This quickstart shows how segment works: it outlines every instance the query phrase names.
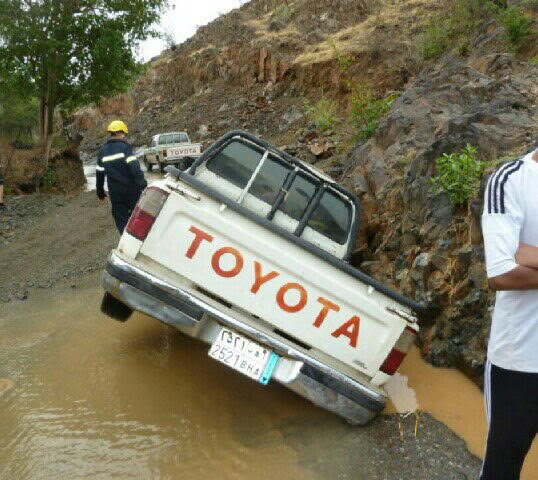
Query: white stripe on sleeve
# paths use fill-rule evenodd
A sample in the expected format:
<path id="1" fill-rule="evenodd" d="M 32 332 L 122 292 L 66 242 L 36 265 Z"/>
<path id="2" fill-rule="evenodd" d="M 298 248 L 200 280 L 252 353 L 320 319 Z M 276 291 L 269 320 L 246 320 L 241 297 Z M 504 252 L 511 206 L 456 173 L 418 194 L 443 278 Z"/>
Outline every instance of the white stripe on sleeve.
<path id="1" fill-rule="evenodd" d="M 112 155 L 103 157 L 102 161 L 105 162 L 112 161 L 124 158 L 124 153 L 119 153 Z"/>

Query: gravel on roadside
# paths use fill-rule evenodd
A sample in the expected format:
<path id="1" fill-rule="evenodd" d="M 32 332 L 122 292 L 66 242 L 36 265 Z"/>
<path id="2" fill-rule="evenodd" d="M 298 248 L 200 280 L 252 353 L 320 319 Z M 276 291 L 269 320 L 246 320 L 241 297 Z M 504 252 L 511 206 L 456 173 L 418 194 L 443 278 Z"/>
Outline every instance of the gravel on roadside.
<path id="1" fill-rule="evenodd" d="M 7 196 L 5 200 L 6 208 L 0 212 L 0 301 L 23 300 L 27 298 L 33 288 L 49 288 L 59 283 L 66 283 L 76 286 L 78 276 L 98 270 L 103 268 L 110 250 L 117 244 L 119 237 L 113 222 L 108 201 L 99 202 L 94 192 L 81 192 L 72 196 L 41 194 L 22 196 Z"/>

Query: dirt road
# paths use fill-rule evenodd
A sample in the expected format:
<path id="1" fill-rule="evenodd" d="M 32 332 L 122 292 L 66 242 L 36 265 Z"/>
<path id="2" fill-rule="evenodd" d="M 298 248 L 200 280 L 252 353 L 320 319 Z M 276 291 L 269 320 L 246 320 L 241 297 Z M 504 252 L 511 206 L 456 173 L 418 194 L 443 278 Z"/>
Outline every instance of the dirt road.
<path id="1" fill-rule="evenodd" d="M 119 237 L 113 223 L 108 202 L 99 202 L 94 192 L 86 192 L 71 197 L 39 195 L 6 198 L 7 210 L 0 212 L 0 301 L 6 301 L 27 298 L 32 290 L 48 288 L 58 284 L 76 285 L 81 275 L 101 270 L 106 259 L 106 254 L 117 242 Z"/>

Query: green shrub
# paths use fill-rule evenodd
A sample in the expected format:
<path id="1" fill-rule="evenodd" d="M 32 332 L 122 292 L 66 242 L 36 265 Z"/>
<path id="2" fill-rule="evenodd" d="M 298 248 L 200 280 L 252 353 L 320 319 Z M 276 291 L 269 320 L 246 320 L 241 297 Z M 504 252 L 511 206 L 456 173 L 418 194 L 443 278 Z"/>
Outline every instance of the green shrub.
<path id="1" fill-rule="evenodd" d="M 52 144 L 51 145 L 53 149 L 61 150 L 65 148 L 69 145 L 69 142 L 66 136 L 62 135 L 54 135 L 52 140 Z"/>
<path id="2" fill-rule="evenodd" d="M 290 5 L 284 4 L 276 8 L 271 15 L 271 20 L 274 21 L 283 23 L 285 25 L 290 21 L 294 13 L 294 9 Z"/>
<path id="3" fill-rule="evenodd" d="M 338 121 L 337 118 L 338 107 L 335 101 L 323 96 L 316 103 L 312 103 L 307 99 L 304 100 L 304 105 L 305 111 L 308 117 L 318 130 L 323 132 L 333 128 Z"/>
<path id="4" fill-rule="evenodd" d="M 354 60 L 352 56 L 342 54 L 338 48 L 334 40 L 331 40 L 331 47 L 334 53 L 334 56 L 338 62 L 341 70 L 345 75 L 353 64 Z"/>
<path id="5" fill-rule="evenodd" d="M 356 140 L 365 141 L 373 136 L 379 125 L 381 119 L 390 109 L 399 94 L 391 94 L 383 98 L 376 98 L 373 91 L 369 86 L 362 84 L 357 84 L 353 90 L 351 97 L 351 108 L 350 121 L 356 133 Z"/>
<path id="6" fill-rule="evenodd" d="M 532 33 L 532 18 L 526 15 L 520 6 L 501 7 L 492 0 L 458 0 L 453 3 L 447 3 L 448 7 L 432 18 L 426 26 L 419 45 L 422 57 L 426 60 L 434 59 L 453 48 L 463 55 L 467 54 L 471 43 L 472 36 L 477 34 L 482 25 L 491 20 L 497 20 L 506 30 L 506 39 L 515 49 L 519 49 L 526 37 Z"/>
<path id="7" fill-rule="evenodd" d="M 426 27 L 420 43 L 420 47 L 422 55 L 425 60 L 435 59 L 450 49 L 451 47 L 456 46 L 459 52 L 465 53 L 468 47 L 470 35 L 475 32 L 481 23 L 490 13 L 489 0 L 458 0 L 454 3 L 450 3 L 450 10 L 444 11 L 432 18 Z"/>
<path id="8" fill-rule="evenodd" d="M 448 37 L 449 33 L 448 25 L 445 22 L 440 24 L 432 24 L 427 26 L 420 44 L 421 53 L 423 58 L 426 60 L 435 59 L 442 55 L 449 47 Z"/>
<path id="9" fill-rule="evenodd" d="M 44 175 L 42 180 L 43 184 L 43 190 L 46 192 L 51 192 L 56 187 L 57 183 L 54 169 L 49 165 Z"/>
<path id="10" fill-rule="evenodd" d="M 475 195 L 478 190 L 482 176 L 486 164 L 477 158 L 477 149 L 468 143 L 460 152 L 448 154 L 444 154 L 436 160 L 439 174 L 431 179 L 435 193 L 447 192 L 451 201 L 454 206 L 461 205 L 465 205 L 470 198 Z"/>
<path id="11" fill-rule="evenodd" d="M 510 43 L 514 46 L 516 50 L 521 47 L 526 37 L 531 34 L 533 30 L 532 25 L 533 21 L 531 17 L 527 16 L 519 6 L 512 6 L 504 10 L 499 10 L 499 22 L 506 30 Z"/>

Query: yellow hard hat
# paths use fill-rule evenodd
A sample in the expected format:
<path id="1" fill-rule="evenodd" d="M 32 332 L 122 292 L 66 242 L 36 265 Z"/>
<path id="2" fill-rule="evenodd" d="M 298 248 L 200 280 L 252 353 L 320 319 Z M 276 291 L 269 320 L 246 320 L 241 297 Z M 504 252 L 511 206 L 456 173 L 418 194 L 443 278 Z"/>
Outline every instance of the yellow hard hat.
<path id="1" fill-rule="evenodd" d="M 113 120 L 109 125 L 107 131 L 110 132 L 118 132 L 122 131 L 126 133 L 128 133 L 128 128 L 126 124 L 122 121 L 118 120 Z"/>

